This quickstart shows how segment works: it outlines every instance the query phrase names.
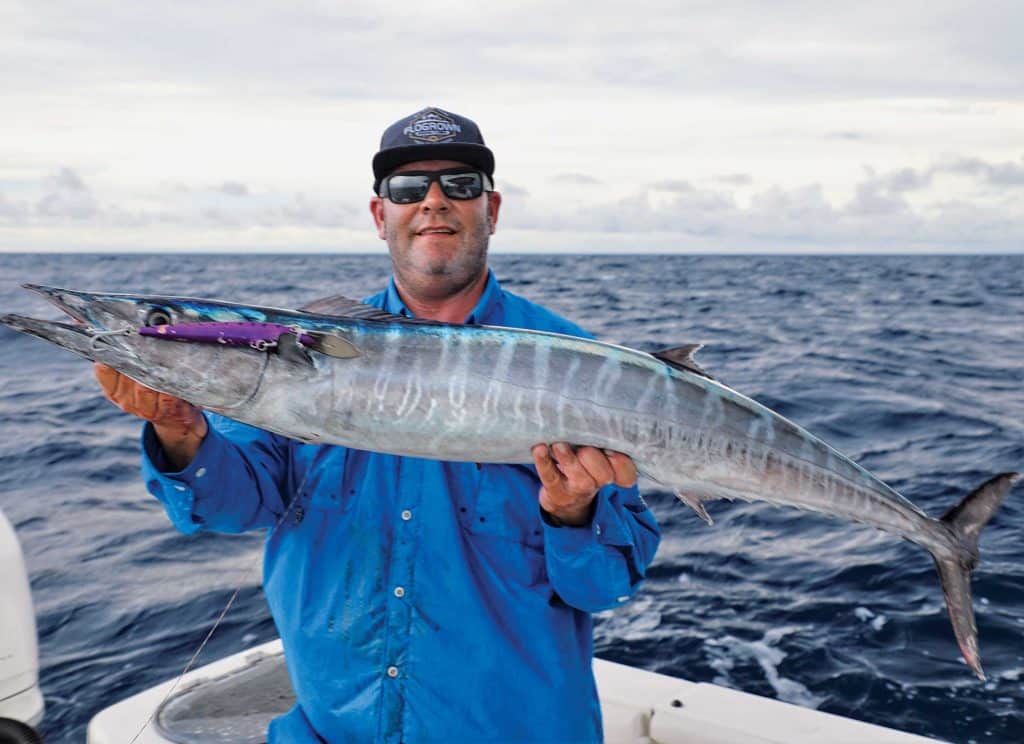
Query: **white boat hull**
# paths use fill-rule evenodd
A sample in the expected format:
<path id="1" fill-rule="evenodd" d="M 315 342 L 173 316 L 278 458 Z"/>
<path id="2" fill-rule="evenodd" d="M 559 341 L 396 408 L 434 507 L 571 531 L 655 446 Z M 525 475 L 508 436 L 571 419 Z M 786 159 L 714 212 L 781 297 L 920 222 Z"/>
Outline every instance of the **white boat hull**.
<path id="1" fill-rule="evenodd" d="M 695 683 L 595 658 L 594 669 L 600 693 L 606 744 L 855 744 L 926 744 L 934 740 L 706 683 Z M 163 683 L 102 710 L 89 722 L 87 744 L 123 744 L 140 731 L 156 710 L 155 717 L 135 744 L 166 744 L 170 742 L 263 742 L 262 733 L 275 711 L 253 711 L 253 699 L 271 700 L 270 707 L 285 710 L 291 705 L 290 688 L 286 697 L 278 690 L 245 691 L 247 686 L 287 685 L 280 641 L 275 640 L 187 673 L 165 704 L 161 704 L 176 681 Z M 218 711 L 214 698 L 220 693 L 225 701 L 224 707 Z M 198 715 L 200 707 L 209 720 L 203 722 Z"/>
<path id="2" fill-rule="evenodd" d="M 44 703 L 38 682 L 39 669 L 37 635 L 30 589 L 21 548 L 13 528 L 4 513 L 0 510 L 0 718 L 8 718 L 34 726 L 38 724 L 44 714 Z"/>

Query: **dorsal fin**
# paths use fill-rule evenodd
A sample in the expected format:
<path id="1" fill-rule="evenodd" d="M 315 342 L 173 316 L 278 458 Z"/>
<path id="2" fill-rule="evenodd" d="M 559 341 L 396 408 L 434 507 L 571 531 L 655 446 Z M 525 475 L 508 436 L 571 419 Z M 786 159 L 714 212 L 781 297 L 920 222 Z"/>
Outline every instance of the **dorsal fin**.
<path id="1" fill-rule="evenodd" d="M 695 373 L 713 380 L 714 378 L 694 361 L 693 356 L 704 344 L 695 343 L 666 348 L 652 353 L 653 356 L 679 369 Z"/>
<path id="2" fill-rule="evenodd" d="M 299 308 L 300 311 L 315 314 L 329 315 L 368 320 L 391 322 L 410 322 L 412 319 L 385 311 L 346 297 L 342 295 L 335 295 L 315 300 Z"/>

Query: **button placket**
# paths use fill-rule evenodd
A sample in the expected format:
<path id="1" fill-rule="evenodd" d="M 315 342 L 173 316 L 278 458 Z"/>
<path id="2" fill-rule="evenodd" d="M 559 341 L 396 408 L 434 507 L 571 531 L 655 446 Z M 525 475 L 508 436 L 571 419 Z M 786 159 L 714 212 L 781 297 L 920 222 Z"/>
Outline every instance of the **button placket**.
<path id="1" fill-rule="evenodd" d="M 393 711 L 387 715 L 399 716 L 404 705 L 402 680 L 409 674 L 407 666 L 410 644 L 413 609 L 409 600 L 418 545 L 418 536 L 422 525 L 413 519 L 419 506 L 424 484 L 429 478 L 423 465 L 414 461 L 402 460 L 398 468 L 391 517 L 393 524 L 393 542 L 388 579 L 393 600 L 388 602 L 387 615 L 388 638 L 384 658 L 386 679 L 395 681 L 385 698 L 385 709 Z"/>

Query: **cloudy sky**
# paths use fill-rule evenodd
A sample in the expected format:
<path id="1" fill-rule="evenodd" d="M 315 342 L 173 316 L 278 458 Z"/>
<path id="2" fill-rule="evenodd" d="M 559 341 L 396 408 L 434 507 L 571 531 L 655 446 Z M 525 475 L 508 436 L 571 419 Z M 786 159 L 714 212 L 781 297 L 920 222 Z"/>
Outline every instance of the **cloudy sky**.
<path id="1" fill-rule="evenodd" d="M 109 250 L 382 251 L 369 218 L 370 160 L 385 125 L 430 104 L 476 119 L 497 158 L 496 181 L 505 198 L 495 251 L 893 251 L 1024 252 L 1024 4 L 1020 0 L 710 1 L 456 3 L 440 0 L 417 4 L 351 1 L 295 2 L 0 0 L 0 251 Z"/>

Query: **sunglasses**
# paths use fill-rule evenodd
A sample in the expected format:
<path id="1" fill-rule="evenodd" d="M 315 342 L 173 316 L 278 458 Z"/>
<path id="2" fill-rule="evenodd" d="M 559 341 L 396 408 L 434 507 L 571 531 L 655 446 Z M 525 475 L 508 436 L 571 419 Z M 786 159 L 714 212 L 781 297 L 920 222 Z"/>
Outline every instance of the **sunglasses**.
<path id="1" fill-rule="evenodd" d="M 462 168 L 435 171 L 410 171 L 392 174 L 383 179 L 378 195 L 383 198 L 387 198 L 397 204 L 409 204 L 419 202 L 425 199 L 431 184 L 437 181 L 446 197 L 456 200 L 470 200 L 481 196 L 484 192 L 493 190 L 493 184 L 487 175 L 480 171 Z"/>

